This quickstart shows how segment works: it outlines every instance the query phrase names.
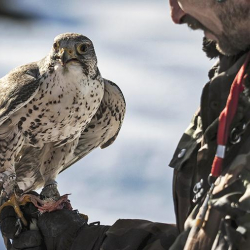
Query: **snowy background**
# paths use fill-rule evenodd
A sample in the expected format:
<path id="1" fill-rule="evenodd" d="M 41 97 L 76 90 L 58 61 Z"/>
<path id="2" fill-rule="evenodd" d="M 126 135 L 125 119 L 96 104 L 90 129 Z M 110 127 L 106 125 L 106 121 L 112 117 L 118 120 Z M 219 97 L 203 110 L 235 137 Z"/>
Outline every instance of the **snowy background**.
<path id="1" fill-rule="evenodd" d="M 5 18 L 0 18 L 0 76 L 2 77 L 14 67 L 43 58 L 50 51 L 55 35 L 66 32 L 76 32 L 86 35 L 93 41 L 98 59 L 98 63 L 102 76 L 113 81 L 119 85 L 123 92 L 127 103 L 127 110 L 125 120 L 119 136 L 115 143 L 107 149 L 97 149 L 63 173 L 58 178 L 60 194 L 71 193 L 70 199 L 74 208 L 81 212 L 89 215 L 90 222 L 100 220 L 102 224 L 111 224 L 120 218 L 140 218 L 153 221 L 173 223 L 175 220 L 172 199 L 172 171 L 168 165 L 179 139 L 199 104 L 199 97 L 203 86 L 207 80 L 207 72 L 213 63 L 207 59 L 201 49 L 202 33 L 190 31 L 186 26 L 177 26 L 172 23 L 169 13 L 168 0 L 72 0 L 68 1 L 56 0 L 51 1 L 25 0 L 19 1 L 9 0 L 11 10 L 27 14 L 36 18 L 24 21 L 17 21 Z M 0 250 L 4 249 L 1 241 Z"/>

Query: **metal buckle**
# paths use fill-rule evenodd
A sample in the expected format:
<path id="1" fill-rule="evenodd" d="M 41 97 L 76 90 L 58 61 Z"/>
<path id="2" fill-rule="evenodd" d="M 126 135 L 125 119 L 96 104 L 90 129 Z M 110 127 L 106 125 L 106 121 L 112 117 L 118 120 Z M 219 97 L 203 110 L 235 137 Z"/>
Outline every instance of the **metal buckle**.
<path id="1" fill-rule="evenodd" d="M 203 184 L 204 182 L 202 178 L 198 183 L 196 183 L 193 189 L 194 194 L 195 194 L 192 200 L 193 203 L 196 203 L 200 197 L 202 197 L 204 190 L 202 187 L 203 187 Z"/>
<path id="2" fill-rule="evenodd" d="M 245 131 L 247 127 L 248 124 L 243 123 L 241 127 L 237 127 L 233 128 L 230 134 L 230 140 L 231 144 L 236 144 L 240 142 L 241 140 L 241 136 Z"/>
<path id="3" fill-rule="evenodd" d="M 201 188 L 202 188 L 203 184 L 203 179 L 202 179 L 197 183 L 196 183 L 193 189 L 193 191 L 195 194 L 198 193 Z"/>
<path id="4" fill-rule="evenodd" d="M 237 129 L 235 128 L 233 128 L 230 135 L 230 141 L 232 144 L 236 144 L 240 142 L 241 140 L 241 136 L 237 133 Z"/>

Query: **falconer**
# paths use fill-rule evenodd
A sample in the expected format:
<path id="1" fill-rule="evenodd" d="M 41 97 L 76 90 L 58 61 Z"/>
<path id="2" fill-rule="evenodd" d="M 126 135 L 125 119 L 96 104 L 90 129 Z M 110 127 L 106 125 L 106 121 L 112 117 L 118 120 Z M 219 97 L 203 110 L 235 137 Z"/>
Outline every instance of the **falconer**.
<path id="1" fill-rule="evenodd" d="M 249 75 L 250 23 L 250 0 L 170 0 L 171 16 L 174 23 L 179 24 L 187 24 L 192 30 L 203 30 L 204 36 L 203 49 L 209 58 L 218 58 L 218 61 L 209 72 L 209 81 L 204 87 L 201 97 L 200 107 L 194 116 L 190 125 L 181 138 L 170 164 L 174 169 L 173 192 L 178 229 L 180 234 L 171 249 L 183 249 L 187 250 L 194 249 L 250 249 L 250 142 L 250 79 Z"/>

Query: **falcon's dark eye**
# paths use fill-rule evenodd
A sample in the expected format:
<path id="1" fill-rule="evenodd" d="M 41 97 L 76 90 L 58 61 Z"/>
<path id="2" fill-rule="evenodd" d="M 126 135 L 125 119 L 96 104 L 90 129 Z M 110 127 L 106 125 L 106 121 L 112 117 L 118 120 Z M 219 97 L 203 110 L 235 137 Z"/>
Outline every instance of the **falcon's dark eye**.
<path id="1" fill-rule="evenodd" d="M 56 41 L 53 45 L 54 50 L 58 50 L 59 48 L 59 43 L 57 42 Z"/>
<path id="2" fill-rule="evenodd" d="M 82 54 L 86 53 L 87 50 L 89 46 L 88 44 L 81 44 L 77 46 L 77 49 L 78 53 Z"/>

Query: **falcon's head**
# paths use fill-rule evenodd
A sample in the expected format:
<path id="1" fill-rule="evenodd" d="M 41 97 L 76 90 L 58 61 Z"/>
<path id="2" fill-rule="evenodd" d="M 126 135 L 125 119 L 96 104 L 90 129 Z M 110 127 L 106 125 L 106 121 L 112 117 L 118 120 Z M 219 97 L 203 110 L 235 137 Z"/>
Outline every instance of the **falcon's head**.
<path id="1" fill-rule="evenodd" d="M 65 33 L 59 35 L 55 37 L 53 47 L 50 56 L 52 61 L 54 65 L 59 62 L 63 67 L 67 68 L 69 65 L 76 66 L 82 65 L 81 66 L 85 75 L 92 75 L 96 73 L 97 67 L 97 60 L 93 44 L 90 39 L 80 34 L 72 33 Z"/>

